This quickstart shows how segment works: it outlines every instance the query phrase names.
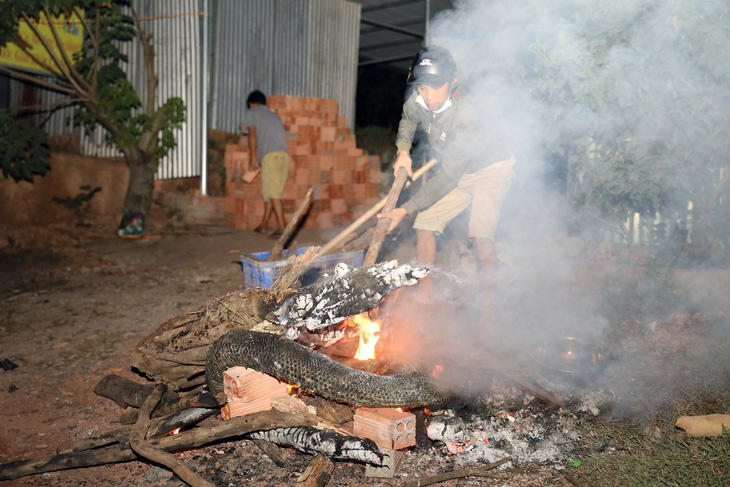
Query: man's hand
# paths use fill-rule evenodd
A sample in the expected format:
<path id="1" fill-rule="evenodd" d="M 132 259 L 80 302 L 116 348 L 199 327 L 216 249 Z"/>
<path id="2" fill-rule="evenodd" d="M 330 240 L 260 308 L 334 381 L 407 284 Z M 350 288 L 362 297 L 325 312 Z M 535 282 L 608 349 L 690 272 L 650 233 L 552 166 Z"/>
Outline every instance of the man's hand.
<path id="1" fill-rule="evenodd" d="M 390 224 L 386 232 L 389 233 L 398 226 L 403 219 L 407 215 L 407 211 L 403 208 L 397 208 L 383 213 L 379 213 L 376 215 L 378 219 L 385 218 L 390 218 Z"/>
<path id="2" fill-rule="evenodd" d="M 402 151 L 398 153 L 398 154 L 394 162 L 393 167 L 394 174 L 396 174 L 401 166 L 407 170 L 408 176 L 412 178 L 413 174 L 412 167 L 412 159 L 407 151 Z"/>

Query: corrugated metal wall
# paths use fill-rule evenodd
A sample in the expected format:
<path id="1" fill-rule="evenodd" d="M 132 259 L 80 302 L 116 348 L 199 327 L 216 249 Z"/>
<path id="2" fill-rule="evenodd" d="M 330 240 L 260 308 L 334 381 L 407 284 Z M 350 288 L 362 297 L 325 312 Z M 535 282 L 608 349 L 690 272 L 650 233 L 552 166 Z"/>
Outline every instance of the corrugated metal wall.
<path id="1" fill-rule="evenodd" d="M 247 94 L 255 88 L 267 94 L 338 99 L 340 114 L 346 116 L 350 129 L 354 128 L 354 119 L 360 20 L 360 4 L 341 0 L 138 0 L 133 2 L 144 29 L 152 34 L 152 44 L 155 50 L 155 70 L 159 80 L 156 98 L 157 105 L 170 97 L 181 96 L 186 106 L 186 122 L 177 135 L 177 147 L 161 162 L 157 177 L 162 179 L 200 176 L 206 127 L 237 133 L 245 114 Z M 146 86 L 141 43 L 136 39 L 121 46 L 129 58 L 126 68 L 141 100 L 145 99 Z M 105 144 L 103 130 L 99 128 L 92 133 L 81 135 L 81 149 L 84 154 L 96 156 L 120 156 L 117 150 Z M 51 136 L 71 132 L 72 107 L 55 111 L 43 126 Z M 202 72 L 203 60 L 202 23 L 207 21 L 210 28 L 207 80 Z M 19 106 L 23 83 L 10 81 L 10 106 Z M 39 103 L 52 104 L 63 96 L 47 90 L 38 90 Z M 210 16 L 202 15 L 205 5 L 210 9 Z M 205 108 L 209 109 L 206 121 Z"/>
<path id="2" fill-rule="evenodd" d="M 171 97 L 181 97 L 186 107 L 186 121 L 176 134 L 177 146 L 160 164 L 157 175 L 159 179 L 200 176 L 202 134 L 206 124 L 200 115 L 204 95 L 201 66 L 202 56 L 199 39 L 200 31 L 199 0 L 155 0 L 135 2 L 136 13 L 141 20 L 142 28 L 152 35 L 152 44 L 155 51 L 154 68 L 159 80 L 155 99 L 158 106 Z M 122 44 L 128 57 L 127 72 L 143 104 L 146 97 L 146 83 L 143 54 L 141 42 L 136 37 L 133 42 Z M 83 134 L 81 144 L 82 150 L 86 155 L 105 156 L 119 155 L 115 149 L 105 144 L 103 130 L 97 129 L 93 134 Z"/>
<path id="3" fill-rule="evenodd" d="M 337 0 L 217 0 L 214 16 L 210 106 L 211 128 L 237 133 L 245 114 L 247 94 L 257 88 L 268 94 L 338 99 L 339 113 L 345 116 L 350 127 L 354 127 L 356 83 L 360 20 L 360 4 Z"/>

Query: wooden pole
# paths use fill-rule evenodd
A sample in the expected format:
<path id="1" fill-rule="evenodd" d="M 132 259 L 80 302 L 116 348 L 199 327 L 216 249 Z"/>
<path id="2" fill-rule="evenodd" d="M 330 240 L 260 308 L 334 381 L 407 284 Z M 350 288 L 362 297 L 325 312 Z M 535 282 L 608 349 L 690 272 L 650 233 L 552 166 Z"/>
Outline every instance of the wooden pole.
<path id="1" fill-rule="evenodd" d="M 284 246 L 298 226 L 299 222 L 311 203 L 314 186 L 310 187 L 303 200 L 300 204 L 279 238 L 272 248 L 267 259 L 267 262 L 278 260 L 283 257 L 283 250 Z"/>
<path id="2" fill-rule="evenodd" d="M 367 266 L 375 264 L 378 256 L 382 247 L 382 244 L 391 221 L 390 218 L 383 218 L 378 220 L 375 230 L 363 262 L 363 266 Z M 401 167 L 396 174 L 395 180 L 387 197 L 383 208 L 383 212 L 387 212 L 395 208 L 400 194 L 403 188 L 408 176 L 406 169 Z"/>
<path id="3" fill-rule="evenodd" d="M 353 232 L 356 230 L 369 219 L 374 216 L 386 205 L 387 197 L 386 197 L 377 202 L 373 207 L 351 224 L 348 227 L 322 247 L 319 255 L 325 255 L 335 248 Z M 418 180 L 422 175 L 436 164 L 436 159 L 433 159 L 413 173 L 412 182 Z M 407 187 L 411 184 L 406 184 L 405 187 Z"/>

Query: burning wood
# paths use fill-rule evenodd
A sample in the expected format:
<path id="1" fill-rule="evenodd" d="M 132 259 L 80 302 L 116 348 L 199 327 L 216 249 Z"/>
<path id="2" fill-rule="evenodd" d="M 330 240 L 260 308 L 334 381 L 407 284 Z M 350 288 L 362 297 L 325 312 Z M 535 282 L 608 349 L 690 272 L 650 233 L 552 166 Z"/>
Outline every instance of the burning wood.
<path id="1" fill-rule="evenodd" d="M 370 319 L 367 313 L 363 313 L 346 320 L 347 326 L 353 326 L 357 328 L 359 332 L 359 346 L 353 358 L 363 361 L 375 359 L 376 354 L 376 345 L 380 337 L 380 333 L 381 325 L 379 321 Z"/>

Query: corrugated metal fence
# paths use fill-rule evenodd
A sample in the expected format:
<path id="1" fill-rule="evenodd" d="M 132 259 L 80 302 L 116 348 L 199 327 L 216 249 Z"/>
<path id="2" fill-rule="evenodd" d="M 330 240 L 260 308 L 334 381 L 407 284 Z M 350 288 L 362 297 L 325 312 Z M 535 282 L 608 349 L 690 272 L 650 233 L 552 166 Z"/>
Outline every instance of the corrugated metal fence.
<path id="1" fill-rule="evenodd" d="M 287 95 L 338 99 L 339 113 L 346 116 L 350 128 L 354 128 L 354 110 L 360 18 L 360 4 L 331 0 L 290 0 L 244 1 L 218 0 L 214 15 L 211 85 L 211 127 L 230 132 L 238 132 L 245 114 L 247 94 L 257 88 L 266 94 Z"/>
<path id="2" fill-rule="evenodd" d="M 360 18 L 360 4 L 338 0 L 138 0 L 133 3 L 143 28 L 152 34 L 152 43 L 155 50 L 155 70 L 159 79 L 156 100 L 158 104 L 171 97 L 181 97 L 186 105 L 186 121 L 177 135 L 178 146 L 161 162 L 157 177 L 163 179 L 201 175 L 207 127 L 236 133 L 245 115 L 245 100 L 250 91 L 257 88 L 268 94 L 338 99 L 340 114 L 347 117 L 348 124 L 353 128 Z M 126 69 L 142 101 L 146 90 L 141 43 L 137 39 L 122 46 L 129 58 Z M 92 133 L 82 134 L 81 149 L 84 154 L 96 156 L 118 156 L 118 152 L 104 142 L 104 132 L 100 128 Z M 71 133 L 72 108 L 55 110 L 43 126 L 51 136 Z M 23 83 L 10 81 L 11 106 L 19 106 Z M 62 96 L 47 90 L 38 90 L 39 104 L 56 103 Z M 204 52 L 203 22 L 208 22 L 209 52 Z M 208 65 L 207 77 L 202 71 Z M 202 10 L 207 6 L 210 16 Z"/>

